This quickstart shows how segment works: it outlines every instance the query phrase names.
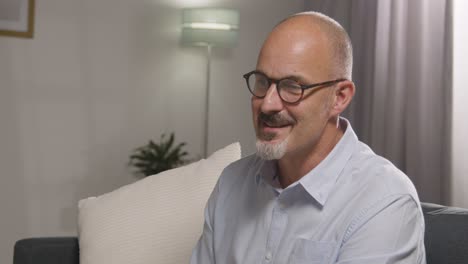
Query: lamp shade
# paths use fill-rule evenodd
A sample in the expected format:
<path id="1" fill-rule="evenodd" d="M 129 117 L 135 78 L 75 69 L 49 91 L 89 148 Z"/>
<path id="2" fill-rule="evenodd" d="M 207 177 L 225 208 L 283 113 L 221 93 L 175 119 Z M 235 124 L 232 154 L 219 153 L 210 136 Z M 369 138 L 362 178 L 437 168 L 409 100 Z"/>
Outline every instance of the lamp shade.
<path id="1" fill-rule="evenodd" d="M 181 40 L 184 45 L 207 45 L 228 47 L 233 46 L 237 43 L 239 23 L 239 13 L 237 10 L 216 8 L 198 8 L 194 9 L 183 9 L 182 34 L 182 38 Z"/>

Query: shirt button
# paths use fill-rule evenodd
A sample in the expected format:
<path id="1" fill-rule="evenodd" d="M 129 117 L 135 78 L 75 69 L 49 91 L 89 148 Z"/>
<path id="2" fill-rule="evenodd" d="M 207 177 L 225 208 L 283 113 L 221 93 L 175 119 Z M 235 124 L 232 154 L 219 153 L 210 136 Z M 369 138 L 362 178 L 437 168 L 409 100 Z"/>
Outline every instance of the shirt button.
<path id="1" fill-rule="evenodd" d="M 265 256 L 265 260 L 268 262 L 270 262 L 272 258 L 272 256 L 271 252 L 267 252 L 267 254 Z"/>

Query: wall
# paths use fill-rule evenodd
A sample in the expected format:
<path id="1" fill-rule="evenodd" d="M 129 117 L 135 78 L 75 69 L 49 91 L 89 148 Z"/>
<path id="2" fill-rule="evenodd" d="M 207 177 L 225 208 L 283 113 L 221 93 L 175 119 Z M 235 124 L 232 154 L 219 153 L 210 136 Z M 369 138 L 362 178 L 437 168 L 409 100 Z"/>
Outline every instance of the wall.
<path id="1" fill-rule="evenodd" d="M 126 165 L 131 150 L 153 138 L 158 139 L 160 134 L 175 131 L 177 140 L 188 142 L 187 150 L 194 156 L 201 154 L 205 77 L 204 49 L 179 46 L 180 9 L 184 7 L 217 6 L 237 8 L 241 11 L 240 40 L 235 49 L 214 49 L 211 74 L 212 100 L 210 118 L 209 153 L 236 140 L 242 142 L 244 154 L 252 152 L 254 139 L 250 116 L 250 97 L 241 76 L 255 67 L 256 56 L 263 39 L 274 24 L 287 15 L 302 10 L 304 1 L 258 0 L 219 1 L 211 0 L 152 0 L 42 0 L 37 2 L 35 39 L 0 38 L 0 178 L 0 263 L 11 263 L 14 242 L 22 237 L 76 235 L 76 204 L 79 199 L 106 192 L 135 180 Z"/>
<path id="2" fill-rule="evenodd" d="M 467 160 L 468 154 L 468 125 L 466 113 L 468 113 L 468 91 L 466 83 L 466 76 L 468 76 L 468 43 L 468 23 L 466 20 L 466 10 L 468 10 L 468 2 L 464 0 L 454 0 L 453 5 L 453 13 L 454 18 L 453 23 L 453 40 L 454 44 L 453 49 L 453 97 L 452 112 L 453 116 L 452 133 L 452 180 L 451 184 L 452 194 L 452 204 L 461 207 L 468 208 L 468 164 Z"/>

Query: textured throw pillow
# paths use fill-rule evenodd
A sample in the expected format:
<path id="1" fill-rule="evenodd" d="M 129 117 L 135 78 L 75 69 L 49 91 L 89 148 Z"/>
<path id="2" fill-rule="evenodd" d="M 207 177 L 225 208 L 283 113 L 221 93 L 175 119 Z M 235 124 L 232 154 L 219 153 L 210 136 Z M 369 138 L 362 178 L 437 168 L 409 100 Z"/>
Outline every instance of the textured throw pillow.
<path id="1" fill-rule="evenodd" d="M 174 264 L 189 263 L 191 252 L 201 233 L 203 225 L 203 212 L 205 204 L 221 172 L 227 165 L 240 158 L 240 143 L 234 143 L 216 152 L 208 158 L 188 165 L 157 174 L 98 197 L 87 198 L 79 202 L 78 231 L 80 251 L 80 264 Z"/>

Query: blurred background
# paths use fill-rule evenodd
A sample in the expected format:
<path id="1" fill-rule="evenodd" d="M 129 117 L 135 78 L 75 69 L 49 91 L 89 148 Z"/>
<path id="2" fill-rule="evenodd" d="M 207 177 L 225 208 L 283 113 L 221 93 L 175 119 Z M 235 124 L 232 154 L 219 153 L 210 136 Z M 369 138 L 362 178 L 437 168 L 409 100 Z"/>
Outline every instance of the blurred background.
<path id="1" fill-rule="evenodd" d="M 417 0 L 413 1 L 387 0 L 288 0 L 236 0 L 40 0 L 35 2 L 33 38 L 0 37 L 0 263 L 11 263 L 14 241 L 25 237 L 76 235 L 77 200 L 107 192 L 136 180 L 127 164 L 132 151 L 152 139 L 158 140 L 161 134 L 174 132 L 176 141 L 188 143 L 185 148 L 192 159 L 203 157 L 205 132 L 209 134 L 206 146 L 208 154 L 232 142 L 241 141 L 243 156 L 253 153 L 255 138 L 251 123 L 250 96 L 241 75 L 254 69 L 258 52 L 264 39 L 275 24 L 293 13 L 310 10 L 321 11 L 338 20 L 349 32 L 353 41 L 355 61 L 353 77 L 358 89 L 355 101 L 345 115 L 351 122 L 359 137 L 378 153 L 390 159 L 413 180 L 423 201 L 468 207 L 468 138 L 468 123 L 466 119 L 468 95 L 465 78 L 468 74 L 468 22 L 461 20 L 468 10 L 468 2 L 461 0 Z M 182 8 L 219 7 L 237 9 L 240 15 L 237 44 L 233 47 L 214 47 L 211 54 L 209 124 L 205 131 L 206 48 L 181 45 Z M 0 15 L 7 16 L 5 3 Z"/>

